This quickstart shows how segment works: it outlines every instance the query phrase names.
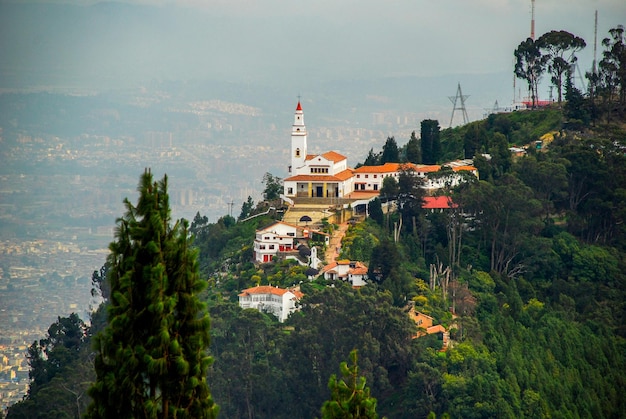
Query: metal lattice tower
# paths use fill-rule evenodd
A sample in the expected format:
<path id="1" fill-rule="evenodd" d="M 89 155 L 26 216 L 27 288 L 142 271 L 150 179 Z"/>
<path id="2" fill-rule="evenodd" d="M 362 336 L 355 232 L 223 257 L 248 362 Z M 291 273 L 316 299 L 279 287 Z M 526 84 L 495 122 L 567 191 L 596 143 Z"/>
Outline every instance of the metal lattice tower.
<path id="1" fill-rule="evenodd" d="M 459 82 L 458 85 L 456 96 L 448 96 L 449 100 L 453 103 L 453 108 L 450 122 L 449 126 L 452 127 L 452 124 L 454 116 L 455 110 L 459 110 L 462 111 L 463 119 L 464 124 L 468 124 L 469 120 L 466 109 L 465 105 L 465 101 L 470 95 L 463 95 L 460 84 Z"/>

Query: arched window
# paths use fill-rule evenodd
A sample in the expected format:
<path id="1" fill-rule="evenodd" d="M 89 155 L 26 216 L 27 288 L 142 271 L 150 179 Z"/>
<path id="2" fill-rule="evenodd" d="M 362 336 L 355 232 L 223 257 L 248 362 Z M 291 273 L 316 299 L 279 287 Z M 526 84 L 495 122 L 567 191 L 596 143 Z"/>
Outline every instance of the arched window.
<path id="1" fill-rule="evenodd" d="M 300 150 L 298 147 L 295 152 L 295 156 L 298 157 L 300 157 Z"/>

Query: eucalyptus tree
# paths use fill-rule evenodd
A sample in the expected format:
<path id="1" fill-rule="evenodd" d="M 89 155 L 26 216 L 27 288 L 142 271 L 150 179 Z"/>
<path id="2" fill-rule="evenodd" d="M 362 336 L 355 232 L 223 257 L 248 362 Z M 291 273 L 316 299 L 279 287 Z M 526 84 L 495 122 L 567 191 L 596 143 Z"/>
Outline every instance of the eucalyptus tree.
<path id="1" fill-rule="evenodd" d="M 626 105 L 626 37 L 624 33 L 624 26 L 619 25 L 609 31 L 610 35 L 602 40 L 602 45 L 606 48 L 603 52 L 603 57 L 599 64 L 599 76 L 601 85 L 604 92 L 608 107 L 607 118 L 610 122 L 611 108 L 613 101 L 613 97 L 616 93 L 618 98 L 617 102 L 623 110 Z"/>
<path id="2" fill-rule="evenodd" d="M 574 66 L 577 60 L 575 53 L 586 47 L 586 43 L 583 39 L 563 30 L 558 31 L 550 31 L 541 36 L 537 41 L 539 49 L 546 52 L 543 59 L 546 61 L 548 71 L 551 75 L 551 81 L 556 86 L 558 93 L 558 103 L 560 104 L 562 100 L 563 82 L 563 75 L 570 73 L 572 66 Z"/>
<path id="3" fill-rule="evenodd" d="M 529 92 L 531 97 L 533 109 L 536 105 L 538 96 L 538 85 L 542 75 L 545 70 L 546 59 L 541 54 L 539 42 L 535 42 L 532 38 L 528 38 L 519 44 L 514 53 L 516 61 L 514 71 L 515 77 L 525 80 L 528 84 Z"/>
<path id="4" fill-rule="evenodd" d="M 517 276 L 526 269 L 520 250 L 527 237 L 538 234 L 543 224 L 539 217 L 542 211 L 541 203 L 533 197 L 533 191 L 517 178 L 510 174 L 506 174 L 495 183 L 480 181 L 470 185 L 461 192 L 465 210 L 473 216 L 473 230 L 482 236 L 482 241 L 489 250 L 490 270 L 509 277 Z"/>
<path id="5" fill-rule="evenodd" d="M 206 378 L 211 359 L 206 353 L 209 343 L 209 318 L 198 295 L 206 283 L 200 279 L 196 258 L 197 252 L 192 249 L 188 224 L 184 219 L 172 225 L 167 187 L 167 176 L 155 183 L 150 170 L 145 170 L 138 187 L 139 197 L 137 206 L 125 199 L 126 213 L 117 222 L 116 238 L 110 245 L 108 278 L 111 291 L 108 312 L 108 326 L 94 338 L 96 379 L 89 392 L 93 400 L 88 412 L 88 418 L 170 418 L 174 417 L 212 418 L 217 415 L 217 406 L 213 403 Z"/>

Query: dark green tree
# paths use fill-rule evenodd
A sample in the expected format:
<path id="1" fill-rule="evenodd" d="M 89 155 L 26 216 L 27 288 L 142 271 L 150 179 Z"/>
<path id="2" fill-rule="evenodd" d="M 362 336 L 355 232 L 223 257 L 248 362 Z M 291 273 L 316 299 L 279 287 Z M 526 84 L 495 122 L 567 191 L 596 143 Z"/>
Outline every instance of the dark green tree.
<path id="1" fill-rule="evenodd" d="M 624 26 L 619 25 L 609 31 L 610 35 L 602 40 L 602 45 L 606 48 L 603 52 L 603 57 L 599 64 L 600 76 L 600 82 L 607 107 L 607 121 L 610 122 L 611 118 L 611 112 L 614 101 L 613 97 L 618 96 L 616 101 L 622 112 L 626 103 L 626 38 L 624 32 Z"/>
<path id="2" fill-rule="evenodd" d="M 397 144 L 394 137 L 388 137 L 383 147 L 382 154 L 380 160 L 380 164 L 384 164 L 389 162 L 396 163 L 400 161 L 399 156 L 399 152 Z"/>
<path id="3" fill-rule="evenodd" d="M 205 352 L 209 344 L 209 318 L 197 295 L 206 285 L 199 275 L 195 252 L 192 248 L 188 225 L 184 219 L 171 225 L 171 219 L 166 175 L 160 182 L 154 182 L 150 170 L 145 170 L 138 187 L 139 197 L 136 207 L 126 198 L 126 214 L 119 219 L 114 242 L 110 243 L 110 270 L 108 274 L 111 288 L 111 295 L 108 312 L 109 325 L 94 338 L 96 379 L 89 392 L 94 402 L 89 406 L 88 416 L 95 418 L 172 418 L 176 417 L 211 418 L 217 415 L 217 406 L 213 403 L 206 378 L 211 359 Z"/>
<path id="4" fill-rule="evenodd" d="M 436 164 L 440 156 L 441 151 L 440 138 L 440 128 L 437 120 L 426 119 L 421 122 L 421 131 L 420 135 L 421 139 L 422 164 Z"/>
<path id="5" fill-rule="evenodd" d="M 279 199 L 280 195 L 283 191 L 282 179 L 278 177 L 274 176 L 270 173 L 266 172 L 263 177 L 263 183 L 265 187 L 263 191 L 263 197 L 266 201 L 270 201 Z"/>
<path id="6" fill-rule="evenodd" d="M 577 59 L 575 53 L 585 48 L 586 44 L 583 39 L 563 30 L 557 31 L 553 30 L 544 34 L 537 40 L 540 50 L 545 51 L 548 72 L 551 74 L 551 81 L 557 89 L 558 97 L 558 103 L 560 104 L 562 100 L 563 84 L 563 76 L 569 73 L 571 68 L 575 63 Z"/>
<path id="7" fill-rule="evenodd" d="M 76 313 L 72 313 L 69 317 L 58 317 L 58 320 L 49 327 L 46 338 L 32 344 L 28 350 L 27 356 L 30 368 L 29 376 L 32 380 L 29 392 L 31 395 L 37 392 L 38 388 L 52 380 L 56 374 L 78 357 L 78 352 L 86 338 L 87 327 Z"/>
<path id="8" fill-rule="evenodd" d="M 380 153 L 374 153 L 372 147 L 369 151 L 363 164 L 365 166 L 373 166 L 380 165 L 380 160 L 381 156 Z"/>
<path id="9" fill-rule="evenodd" d="M 398 181 L 392 176 L 388 176 L 383 179 L 382 186 L 380 192 L 380 196 L 384 199 L 388 200 L 390 199 L 394 199 L 398 196 L 399 190 Z"/>
<path id="10" fill-rule="evenodd" d="M 538 85 L 542 74 L 545 70 L 546 59 L 542 55 L 538 43 L 531 38 L 527 38 L 526 40 L 520 43 L 514 53 L 516 61 L 515 66 L 514 73 L 516 77 L 525 80 L 528 84 L 528 88 L 532 102 L 532 107 L 535 108 L 538 95 Z"/>
<path id="11" fill-rule="evenodd" d="M 254 202 L 251 197 L 252 196 L 248 196 L 247 201 L 245 201 L 242 205 L 241 211 L 239 217 L 238 216 L 238 221 L 240 221 L 250 216 L 254 207 Z"/>
<path id="12" fill-rule="evenodd" d="M 416 137 L 416 133 L 417 132 L 413 131 L 409 140 L 406 146 L 406 161 L 412 163 L 418 164 L 421 163 L 421 152 L 419 139 Z"/>
<path id="13" fill-rule="evenodd" d="M 417 224 L 420 218 L 424 213 L 423 207 L 425 191 L 422 187 L 423 181 L 415 172 L 413 168 L 409 166 L 405 166 L 401 168 L 398 178 L 398 209 L 404 224 L 403 229 L 414 234 L 417 234 Z"/>
<path id="14" fill-rule="evenodd" d="M 376 406 L 377 402 L 376 399 L 370 396 L 370 389 L 366 385 L 366 378 L 359 375 L 358 361 L 358 354 L 356 349 L 350 353 L 351 364 L 349 368 L 346 362 L 340 363 L 340 369 L 343 379 L 338 379 L 334 373 L 329 380 L 328 387 L 331 391 L 331 398 L 323 404 L 321 411 L 322 413 L 322 419 L 377 419 Z"/>
<path id="15" fill-rule="evenodd" d="M 384 222 L 384 215 L 383 213 L 381 200 L 379 198 L 375 198 L 374 200 L 370 202 L 369 207 L 369 216 L 377 223 L 382 226 Z"/>
<path id="16" fill-rule="evenodd" d="M 588 125 L 591 119 L 591 113 L 588 105 L 581 91 L 573 85 L 571 74 L 568 73 L 565 85 L 565 95 L 566 103 L 564 107 L 564 114 L 568 120 L 566 126 L 568 129 L 580 129 Z"/>
<path id="17" fill-rule="evenodd" d="M 481 148 L 485 145 L 484 143 L 487 133 L 483 124 L 473 123 L 468 126 L 463 137 L 464 152 L 465 158 L 473 158 L 478 154 L 484 152 Z"/>

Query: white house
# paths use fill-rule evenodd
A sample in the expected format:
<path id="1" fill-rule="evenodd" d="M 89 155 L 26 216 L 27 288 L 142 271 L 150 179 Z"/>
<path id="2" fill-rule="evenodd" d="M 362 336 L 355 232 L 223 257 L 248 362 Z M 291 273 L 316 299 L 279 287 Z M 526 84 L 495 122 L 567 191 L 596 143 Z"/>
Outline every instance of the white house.
<path id="1" fill-rule="evenodd" d="M 284 289 L 267 285 L 265 286 L 258 286 L 244 290 L 238 295 L 240 307 L 244 309 L 249 308 L 255 309 L 264 312 L 270 313 L 276 316 L 280 322 L 284 322 L 288 317 L 292 313 L 297 310 L 296 303 L 305 295 L 297 289 Z"/>
<path id="2" fill-rule="evenodd" d="M 270 262 L 275 255 L 279 252 L 286 252 L 296 250 L 296 240 L 299 227 L 279 221 L 277 221 L 269 226 L 256 231 L 254 243 L 254 261 L 261 263 L 265 263 Z"/>
<path id="3" fill-rule="evenodd" d="M 385 177 L 393 177 L 397 181 L 402 170 L 407 170 L 411 171 L 418 177 L 424 180 L 423 188 L 430 190 L 440 189 L 446 186 L 454 187 L 458 185 L 463 179 L 461 172 L 466 172 L 478 177 L 478 172 L 476 168 L 465 161 L 457 161 L 448 163 L 442 166 L 438 165 L 428 165 L 408 163 L 387 163 L 377 166 L 362 166 L 354 170 L 354 191 L 378 191 L 382 188 Z M 440 171 L 443 166 L 445 166 L 451 169 L 446 176 L 441 176 Z"/>
<path id="4" fill-rule="evenodd" d="M 341 260 L 330 263 L 321 270 L 326 280 L 335 280 L 339 279 L 350 282 L 352 286 L 357 287 L 366 285 L 368 268 L 361 262 L 357 261 Z"/>
<path id="5" fill-rule="evenodd" d="M 354 191 L 380 191 L 383 185 L 384 178 L 392 176 L 397 181 L 402 164 L 398 163 L 385 163 L 384 165 L 374 166 L 362 166 L 354 170 Z M 415 165 L 409 164 L 411 168 Z"/>

